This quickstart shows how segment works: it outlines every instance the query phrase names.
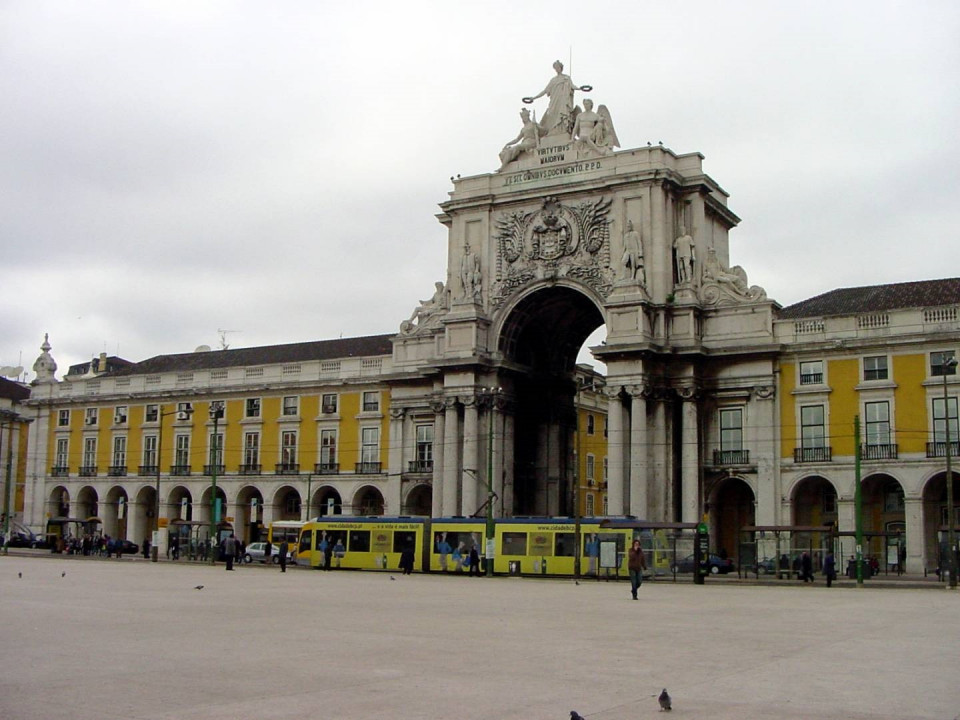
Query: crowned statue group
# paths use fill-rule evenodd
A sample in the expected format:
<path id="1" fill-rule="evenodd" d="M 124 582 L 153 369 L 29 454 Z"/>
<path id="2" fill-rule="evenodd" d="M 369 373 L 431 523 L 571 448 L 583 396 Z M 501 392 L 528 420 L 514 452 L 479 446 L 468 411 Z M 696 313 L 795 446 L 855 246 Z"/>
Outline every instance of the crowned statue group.
<path id="1" fill-rule="evenodd" d="M 570 77 L 563 72 L 564 65 L 558 59 L 553 65 L 556 74 L 542 91 L 536 95 L 522 98 L 523 103 L 530 104 L 545 95 L 549 100 L 548 107 L 538 122 L 532 118 L 529 109 L 523 108 L 520 112 L 522 126 L 518 135 L 507 143 L 500 153 L 501 171 L 524 154 L 536 150 L 544 139 L 573 141 L 578 158 L 597 157 L 611 154 L 615 148 L 620 146 L 609 111 L 605 105 L 600 105 L 595 111 L 593 101 L 588 98 L 583 100 L 583 109 L 575 103 L 575 92 L 590 92 L 593 88 L 588 85 L 576 86 Z"/>

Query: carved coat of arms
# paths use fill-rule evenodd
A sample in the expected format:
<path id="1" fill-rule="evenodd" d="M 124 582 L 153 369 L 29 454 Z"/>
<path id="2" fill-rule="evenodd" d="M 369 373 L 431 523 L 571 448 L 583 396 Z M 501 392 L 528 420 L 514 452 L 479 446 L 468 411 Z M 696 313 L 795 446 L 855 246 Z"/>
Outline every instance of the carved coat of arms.
<path id="1" fill-rule="evenodd" d="M 496 221 L 497 262 L 496 277 L 491 296 L 494 307 L 498 307 L 517 290 L 528 283 L 540 279 L 565 277 L 576 278 L 606 298 L 612 288 L 614 272 L 610 267 L 609 226 L 608 215 L 612 200 L 602 198 L 585 201 L 575 205 L 564 205 L 554 196 L 543 198 L 541 209 L 533 211 L 520 210 L 503 213 Z"/>

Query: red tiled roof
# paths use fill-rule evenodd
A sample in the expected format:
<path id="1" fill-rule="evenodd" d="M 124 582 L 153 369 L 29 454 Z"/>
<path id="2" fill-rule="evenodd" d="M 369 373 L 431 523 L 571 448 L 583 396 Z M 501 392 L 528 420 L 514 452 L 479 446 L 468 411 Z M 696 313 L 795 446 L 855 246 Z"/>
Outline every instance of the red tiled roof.
<path id="1" fill-rule="evenodd" d="M 941 279 L 871 286 L 836 289 L 786 307 L 779 312 L 779 317 L 786 319 L 847 315 L 901 309 L 931 307 L 960 304 L 960 278 Z"/>

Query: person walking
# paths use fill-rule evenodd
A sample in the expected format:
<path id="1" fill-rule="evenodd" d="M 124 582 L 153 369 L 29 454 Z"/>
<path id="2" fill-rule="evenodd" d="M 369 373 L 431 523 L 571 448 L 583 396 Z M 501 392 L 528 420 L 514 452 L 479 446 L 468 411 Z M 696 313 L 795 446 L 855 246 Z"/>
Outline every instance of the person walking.
<path id="1" fill-rule="evenodd" d="M 808 551 L 804 551 L 801 558 L 801 575 L 804 583 L 813 582 L 812 559 Z"/>
<path id="2" fill-rule="evenodd" d="M 273 551 L 272 544 L 269 540 L 265 543 L 264 552 L 264 562 L 269 565 Z"/>
<path id="3" fill-rule="evenodd" d="M 628 552 L 628 569 L 631 582 L 632 599 L 637 600 L 638 598 L 637 592 L 642 583 L 643 572 L 646 568 L 645 559 L 641 544 L 639 539 L 635 539 L 631 547 Z"/>
<path id="4" fill-rule="evenodd" d="M 280 544 L 278 548 L 278 558 L 281 570 L 281 572 L 286 572 L 287 558 L 289 550 L 288 540 L 284 539 Z"/>
<path id="5" fill-rule="evenodd" d="M 323 555 L 324 569 L 325 571 L 329 571 L 332 565 L 333 545 L 326 536 L 326 531 L 323 532 L 321 543 L 319 547 Z"/>
<path id="6" fill-rule="evenodd" d="M 151 546 L 150 543 L 150 539 L 147 535 L 143 540 L 142 549 L 142 554 L 145 560 L 149 559 Z"/>
<path id="7" fill-rule="evenodd" d="M 832 585 L 832 581 L 836 578 L 836 571 L 835 558 L 832 550 L 828 550 L 823 566 L 823 572 L 826 579 L 826 584 L 829 589 Z"/>
<path id="8" fill-rule="evenodd" d="M 469 552 L 469 576 L 480 576 L 480 559 L 476 544 L 473 544 Z"/>
<path id="9" fill-rule="evenodd" d="M 239 539 L 235 540 L 236 545 L 235 556 L 235 560 L 236 564 L 241 565 L 243 561 L 246 547 L 244 542 Z"/>
<path id="10" fill-rule="evenodd" d="M 234 568 L 233 567 L 235 555 L 237 551 L 237 542 L 233 533 L 231 535 L 224 539 L 222 546 L 226 561 L 226 570 L 231 572 Z"/>

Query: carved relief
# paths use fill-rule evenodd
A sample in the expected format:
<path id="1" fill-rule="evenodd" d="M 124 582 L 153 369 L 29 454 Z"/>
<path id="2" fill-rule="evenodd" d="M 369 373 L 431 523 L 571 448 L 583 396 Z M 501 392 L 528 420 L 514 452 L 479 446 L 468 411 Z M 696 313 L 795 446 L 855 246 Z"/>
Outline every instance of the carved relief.
<path id="1" fill-rule="evenodd" d="M 741 266 L 735 266 L 729 269 L 725 268 L 717 258 L 715 249 L 709 247 L 703 269 L 702 286 L 700 290 L 700 299 L 705 304 L 730 304 L 748 301 L 760 301 L 765 300 L 767 296 L 765 290 L 758 285 L 748 286 L 747 275 Z"/>
<path id="2" fill-rule="evenodd" d="M 761 400 L 772 399 L 775 395 L 775 386 L 766 386 L 758 385 L 753 388 L 753 393 L 756 398 Z"/>
<path id="3" fill-rule="evenodd" d="M 541 209 L 537 211 L 513 211 L 502 214 L 496 221 L 497 260 L 496 279 L 491 292 L 492 305 L 496 308 L 523 286 L 537 279 L 568 277 L 575 278 L 605 297 L 610 293 L 614 276 L 609 257 L 609 211 L 612 200 L 602 198 L 573 205 L 563 205 L 557 198 L 549 196 L 543 199 Z"/>

